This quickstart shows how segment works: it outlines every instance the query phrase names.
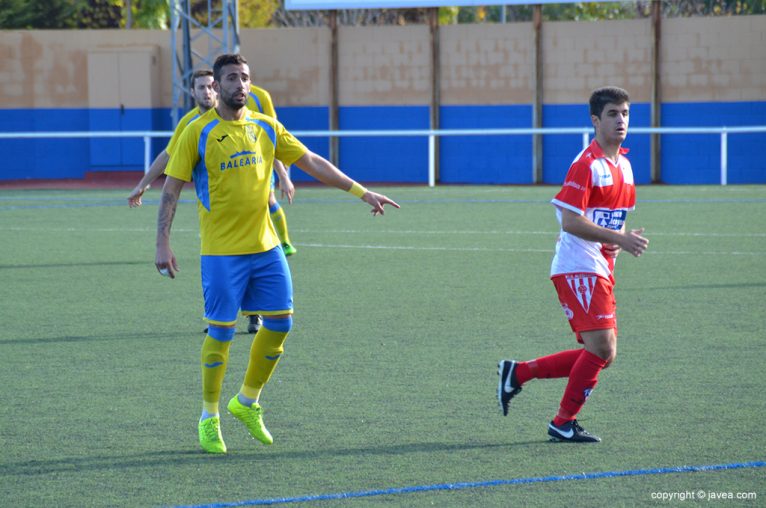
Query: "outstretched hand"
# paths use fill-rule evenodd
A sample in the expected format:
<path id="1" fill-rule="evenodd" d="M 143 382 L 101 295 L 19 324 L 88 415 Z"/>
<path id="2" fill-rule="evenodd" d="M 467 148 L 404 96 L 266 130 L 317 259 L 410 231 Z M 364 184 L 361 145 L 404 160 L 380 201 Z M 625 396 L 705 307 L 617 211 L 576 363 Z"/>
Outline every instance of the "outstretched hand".
<path id="1" fill-rule="evenodd" d="M 642 236 L 644 228 L 631 230 L 623 235 L 623 240 L 621 244 L 622 249 L 628 252 L 634 256 L 639 257 L 647 249 L 649 241 L 648 239 Z"/>
<path id="2" fill-rule="evenodd" d="M 129 207 L 133 208 L 134 207 L 140 207 L 142 204 L 142 197 L 148 186 L 142 188 L 137 186 L 131 192 L 127 199 L 128 201 Z"/>
<path id="3" fill-rule="evenodd" d="M 373 216 L 384 214 L 384 205 L 389 204 L 397 209 L 401 208 L 398 204 L 386 196 L 368 190 L 362 197 L 361 199 L 370 205 L 372 208 L 371 212 Z"/>

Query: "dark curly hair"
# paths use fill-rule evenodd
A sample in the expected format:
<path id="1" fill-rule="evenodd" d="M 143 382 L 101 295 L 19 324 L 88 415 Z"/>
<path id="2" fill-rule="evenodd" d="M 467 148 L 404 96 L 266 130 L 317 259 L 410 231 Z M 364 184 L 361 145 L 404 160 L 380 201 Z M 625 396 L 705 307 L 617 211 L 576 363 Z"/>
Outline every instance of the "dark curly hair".
<path id="1" fill-rule="evenodd" d="M 598 88 L 592 92 L 589 102 L 590 110 L 590 114 L 600 118 L 604 108 L 608 103 L 617 104 L 630 103 L 629 93 L 622 88 L 611 86 L 606 87 Z"/>
<path id="2" fill-rule="evenodd" d="M 215 81 L 220 82 L 221 76 L 221 70 L 224 66 L 228 65 L 232 65 L 247 64 L 246 59 L 242 55 L 238 54 L 222 54 L 216 58 L 213 68 L 213 75 Z"/>
<path id="3" fill-rule="evenodd" d="M 201 77 L 208 76 L 213 76 L 213 72 L 211 70 L 207 69 L 202 69 L 195 71 L 192 75 L 191 83 L 191 87 L 194 88 L 196 79 Z"/>

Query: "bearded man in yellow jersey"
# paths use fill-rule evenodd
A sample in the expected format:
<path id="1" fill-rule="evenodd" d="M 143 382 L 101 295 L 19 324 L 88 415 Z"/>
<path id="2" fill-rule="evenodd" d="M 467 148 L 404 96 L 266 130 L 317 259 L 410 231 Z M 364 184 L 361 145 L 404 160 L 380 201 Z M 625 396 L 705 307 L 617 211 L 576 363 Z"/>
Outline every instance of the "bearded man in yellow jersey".
<path id="1" fill-rule="evenodd" d="M 213 71 L 208 69 L 202 69 L 193 72 L 190 93 L 196 105 L 180 119 L 169 142 L 166 147 L 153 161 L 148 172 L 144 175 L 128 196 L 128 203 L 131 208 L 141 206 L 143 194 L 157 178 L 164 173 L 171 154 L 186 126 L 217 105 L 217 94 L 213 87 Z M 285 215 L 275 198 L 272 178 L 272 188 L 269 198 L 271 216 L 281 240 L 286 256 L 297 252 L 290 242 Z M 269 93 L 252 85 L 248 105 L 250 109 L 264 113 L 276 118 L 276 114 Z M 292 203 L 295 190 L 284 166 L 276 160 L 274 170 L 279 174 L 280 187 L 283 195 Z M 262 317 L 256 314 L 246 315 L 248 322 L 248 332 L 257 333 Z"/>
<path id="2" fill-rule="evenodd" d="M 227 404 L 228 411 L 242 422 L 254 438 L 265 444 L 274 442 L 263 422 L 263 411 L 258 401 L 262 390 L 274 371 L 284 350 L 283 345 L 292 326 L 292 281 L 286 258 L 268 212 L 269 191 L 274 159 L 295 165 L 321 182 L 349 192 L 371 206 L 373 215 L 383 214 L 385 205 L 400 206 L 386 196 L 367 190 L 322 157 L 310 151 L 275 119 L 249 110 L 246 106 L 250 82 L 250 70 L 245 59 L 239 54 L 226 54 L 217 58 L 214 65 L 214 87 L 219 95 L 219 104 L 185 128 L 169 161 L 158 216 L 155 265 L 161 274 L 175 278 L 179 267 L 170 245 L 170 232 L 180 193 L 185 182 L 194 181 L 198 204 L 201 245 L 201 275 L 206 319 L 210 327 L 202 345 L 201 362 L 204 409 L 198 424 L 200 446 L 209 453 L 225 453 L 227 449 L 221 434 L 219 400 L 238 311 L 263 315 L 263 323 L 252 342 L 247 369 L 239 392 Z"/>

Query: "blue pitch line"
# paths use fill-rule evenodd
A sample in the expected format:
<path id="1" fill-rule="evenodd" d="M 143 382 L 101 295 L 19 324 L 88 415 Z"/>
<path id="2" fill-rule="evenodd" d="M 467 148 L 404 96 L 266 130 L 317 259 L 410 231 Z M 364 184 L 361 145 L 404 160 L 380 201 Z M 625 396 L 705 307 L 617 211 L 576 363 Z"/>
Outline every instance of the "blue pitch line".
<path id="1" fill-rule="evenodd" d="M 461 490 L 499 486 L 579 480 L 586 480 L 621 477 L 666 474 L 699 472 L 766 467 L 766 461 L 752 461 L 750 462 L 712 465 L 688 466 L 605 472 L 509 479 L 511 480 L 495 480 L 479 482 L 463 482 L 360 491 L 289 497 L 196 505 L 181 505 L 174 508 L 221 508 L 295 503 L 368 497 L 387 495 L 405 494 L 419 492 Z"/>

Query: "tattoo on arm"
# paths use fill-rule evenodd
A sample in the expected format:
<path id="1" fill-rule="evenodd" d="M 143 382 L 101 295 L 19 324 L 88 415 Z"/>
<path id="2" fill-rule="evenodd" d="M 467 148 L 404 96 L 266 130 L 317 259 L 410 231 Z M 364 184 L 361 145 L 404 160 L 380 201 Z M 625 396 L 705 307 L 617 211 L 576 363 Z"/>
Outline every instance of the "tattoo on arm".
<path id="1" fill-rule="evenodd" d="M 158 214 L 158 219 L 157 230 L 158 240 L 161 238 L 169 238 L 171 227 L 177 207 L 178 198 L 179 197 L 163 191 Z"/>

